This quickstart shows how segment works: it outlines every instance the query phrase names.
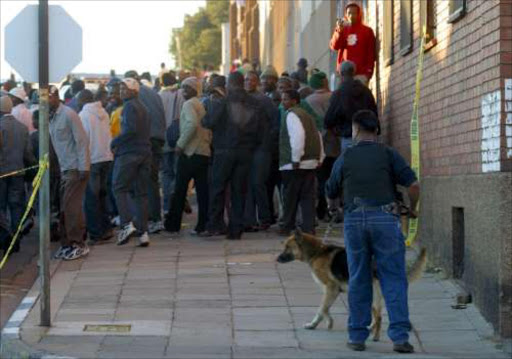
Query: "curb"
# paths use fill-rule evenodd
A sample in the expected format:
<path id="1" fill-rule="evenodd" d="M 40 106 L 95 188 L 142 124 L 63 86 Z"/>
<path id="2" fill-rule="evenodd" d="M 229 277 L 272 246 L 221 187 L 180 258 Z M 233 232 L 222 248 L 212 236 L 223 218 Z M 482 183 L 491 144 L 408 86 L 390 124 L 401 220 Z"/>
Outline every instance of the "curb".
<path id="1" fill-rule="evenodd" d="M 34 349 L 21 340 L 20 329 L 22 324 L 39 298 L 39 294 L 34 296 L 31 290 L 23 299 L 11 316 L 5 325 L 0 335 L 0 359 L 75 359 L 77 358 L 67 356 L 57 355 L 40 350 Z"/>

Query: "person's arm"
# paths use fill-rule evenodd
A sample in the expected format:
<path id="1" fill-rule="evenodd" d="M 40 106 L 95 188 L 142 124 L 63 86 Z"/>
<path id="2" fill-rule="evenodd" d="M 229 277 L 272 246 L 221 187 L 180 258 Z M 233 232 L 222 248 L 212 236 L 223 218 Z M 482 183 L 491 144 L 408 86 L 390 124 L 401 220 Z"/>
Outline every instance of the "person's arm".
<path id="1" fill-rule="evenodd" d="M 300 164 L 301 159 L 304 154 L 305 146 L 305 132 L 301 122 L 297 115 L 292 112 L 289 112 L 286 117 L 286 124 L 290 140 L 291 150 L 291 154 L 292 164 L 297 165 L 295 164 Z"/>
<path id="2" fill-rule="evenodd" d="M 81 172 L 88 172 L 90 169 L 90 161 L 89 140 L 87 135 L 77 114 L 73 112 L 69 112 L 68 120 L 71 126 L 72 133 L 76 144 L 78 155 L 78 170 Z"/>
<path id="3" fill-rule="evenodd" d="M 126 103 L 123 108 L 120 119 L 120 131 L 119 135 L 112 140 L 111 145 L 111 149 L 114 153 L 115 148 L 119 147 L 133 138 L 136 137 L 136 122 L 137 120 L 133 105 L 130 103 Z"/>
<path id="4" fill-rule="evenodd" d="M 330 43 L 330 49 L 332 50 L 344 52 L 342 51 L 345 49 L 345 45 L 343 39 L 343 27 L 338 24 L 337 25 L 331 38 Z"/>
<path id="5" fill-rule="evenodd" d="M 182 114 L 184 114 L 180 120 L 180 134 L 177 143 L 177 148 L 184 149 L 188 144 L 194 136 L 198 128 L 199 120 L 197 113 L 193 107 L 192 103 L 186 102 L 183 107 Z"/>
<path id="6" fill-rule="evenodd" d="M 36 158 L 35 158 L 33 150 L 30 136 L 26 130 L 25 138 L 26 138 L 25 142 L 24 151 L 23 155 L 24 163 L 26 167 L 35 165 L 37 162 Z"/>
<path id="7" fill-rule="evenodd" d="M 326 183 L 326 194 L 329 199 L 336 199 L 340 196 L 342 192 L 343 172 L 343 167 L 344 163 L 343 156 L 339 156 L 335 162 L 332 169 L 330 176 Z"/>
<path id="8" fill-rule="evenodd" d="M 420 193 L 420 186 L 418 181 L 414 181 L 408 188 L 408 192 L 410 203 L 410 208 L 409 213 L 410 217 L 415 218 L 417 218 L 418 214 L 417 210 L 417 205 L 419 201 Z"/>
<path id="9" fill-rule="evenodd" d="M 217 127 L 224 113 L 225 107 L 226 109 L 226 104 L 224 100 L 214 100 L 213 98 L 209 98 L 209 103 L 206 109 L 206 114 L 203 118 L 201 122 L 204 127 L 213 130 Z"/>
<path id="10" fill-rule="evenodd" d="M 338 101 L 339 91 L 334 91 L 331 96 L 329 100 L 329 104 L 328 109 L 324 117 L 324 128 L 328 129 L 332 129 L 338 126 L 338 116 L 337 112 L 338 108 Z"/>
<path id="11" fill-rule="evenodd" d="M 366 58 L 366 75 L 368 79 L 368 82 L 372 77 L 373 75 L 376 58 L 376 39 L 373 30 L 369 27 L 368 34 L 369 39 L 368 44 L 368 50 Z"/>

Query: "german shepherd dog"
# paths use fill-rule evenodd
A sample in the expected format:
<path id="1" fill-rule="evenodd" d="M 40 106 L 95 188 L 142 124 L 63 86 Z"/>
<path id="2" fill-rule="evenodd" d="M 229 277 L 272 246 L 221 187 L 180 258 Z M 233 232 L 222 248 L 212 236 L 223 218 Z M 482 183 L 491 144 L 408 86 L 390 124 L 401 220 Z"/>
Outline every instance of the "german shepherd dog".
<path id="1" fill-rule="evenodd" d="M 284 249 L 277 259 L 278 263 L 287 263 L 296 260 L 308 263 L 311 268 L 313 279 L 322 287 L 324 295 L 320 306 L 314 318 L 311 322 L 304 325 L 305 329 L 315 329 L 323 319 L 327 319 L 328 330 L 333 328 L 333 320 L 329 312 L 331 306 L 337 298 L 340 292 L 348 290 L 349 273 L 346 249 L 342 246 L 331 244 L 324 244 L 320 239 L 308 234 L 298 231 L 286 240 Z M 373 335 L 373 341 L 379 341 L 380 335 L 382 318 L 381 314 L 382 308 L 382 296 L 376 270 L 373 270 L 373 299 L 372 308 L 373 320 L 370 329 Z M 426 249 L 422 248 L 420 254 L 407 272 L 408 281 L 412 282 L 420 278 L 426 264 Z"/>

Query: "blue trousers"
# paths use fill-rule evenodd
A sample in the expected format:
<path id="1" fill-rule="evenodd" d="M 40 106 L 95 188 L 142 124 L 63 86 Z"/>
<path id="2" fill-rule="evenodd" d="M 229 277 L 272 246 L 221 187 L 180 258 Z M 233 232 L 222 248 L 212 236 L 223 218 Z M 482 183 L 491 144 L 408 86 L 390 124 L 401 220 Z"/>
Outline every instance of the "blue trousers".
<path id="1" fill-rule="evenodd" d="M 110 227 L 110 222 L 108 214 L 108 191 L 107 184 L 109 175 L 111 171 L 112 161 L 91 164 L 90 173 L 85 195 L 84 205 L 88 235 L 94 240 L 98 240 Z"/>
<path id="2" fill-rule="evenodd" d="M 375 260 L 382 293 L 384 298 L 389 318 L 388 336 L 394 343 L 399 344 L 408 341 L 411 325 L 409 319 L 407 290 L 408 286 L 405 262 L 405 244 L 398 216 L 378 210 L 368 210 L 362 209 L 345 214 L 344 225 L 345 244 L 347 252 L 350 278 L 348 295 L 349 309 L 348 329 L 350 342 L 362 343 L 368 338 L 372 315 L 371 309 L 372 303 L 372 258 Z"/>

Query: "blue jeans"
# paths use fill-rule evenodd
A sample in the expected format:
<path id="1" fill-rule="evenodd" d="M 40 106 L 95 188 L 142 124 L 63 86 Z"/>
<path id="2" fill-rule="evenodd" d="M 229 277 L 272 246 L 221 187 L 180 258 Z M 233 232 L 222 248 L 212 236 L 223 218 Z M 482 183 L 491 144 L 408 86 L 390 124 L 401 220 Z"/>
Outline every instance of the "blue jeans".
<path id="1" fill-rule="evenodd" d="M 86 219 L 87 230 L 91 239 L 96 240 L 100 239 L 110 227 L 110 222 L 108 212 L 108 189 L 107 184 L 109 175 L 111 172 L 112 161 L 107 162 L 104 162 L 92 164 L 91 166 L 89 179 L 86 190 L 84 204 Z"/>
<path id="2" fill-rule="evenodd" d="M 0 180 L 0 225 L 14 233 L 19 225 L 25 209 L 25 184 L 23 176 L 11 176 Z M 9 217 L 11 221 L 7 221 Z"/>
<path id="3" fill-rule="evenodd" d="M 397 344 L 408 341 L 411 325 L 409 320 L 407 291 L 408 286 L 405 263 L 405 244 L 398 216 L 378 210 L 369 210 L 362 209 L 345 214 L 344 227 L 345 243 L 347 252 L 350 278 L 348 295 L 349 305 L 349 317 L 348 322 L 349 338 L 351 342 L 362 343 L 369 337 L 368 327 L 371 323 L 372 315 L 372 256 L 377 266 L 377 274 L 389 317 L 388 335 L 393 342 Z"/>

